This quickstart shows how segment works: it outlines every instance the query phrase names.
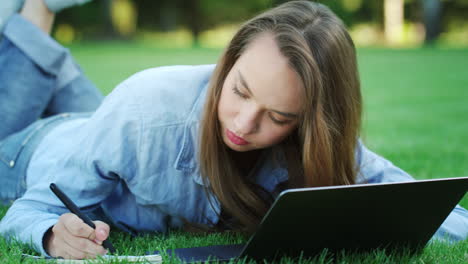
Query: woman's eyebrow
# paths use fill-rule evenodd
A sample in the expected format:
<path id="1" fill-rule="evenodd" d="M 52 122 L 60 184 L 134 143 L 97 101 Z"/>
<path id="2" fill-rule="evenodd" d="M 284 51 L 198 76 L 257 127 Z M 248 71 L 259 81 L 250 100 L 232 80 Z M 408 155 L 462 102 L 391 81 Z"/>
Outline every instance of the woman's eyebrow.
<path id="1" fill-rule="evenodd" d="M 270 110 L 280 115 L 285 116 L 285 117 L 294 119 L 298 118 L 299 115 L 298 114 L 283 112 L 275 110 Z M 249 87 L 240 70 L 238 70 L 238 73 L 241 84 L 245 87 L 250 94 L 250 95 L 254 95 L 253 94 Z"/>
<path id="2" fill-rule="evenodd" d="M 243 76 L 240 71 L 239 69 L 238 72 L 238 73 L 241 84 L 246 88 L 251 95 L 253 95 L 252 92 L 249 87 Z"/>

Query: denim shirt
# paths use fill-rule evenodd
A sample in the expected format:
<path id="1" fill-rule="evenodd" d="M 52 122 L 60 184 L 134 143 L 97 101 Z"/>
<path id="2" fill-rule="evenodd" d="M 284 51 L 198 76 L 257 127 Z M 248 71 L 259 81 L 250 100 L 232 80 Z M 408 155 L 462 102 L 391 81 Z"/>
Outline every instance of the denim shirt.
<path id="1" fill-rule="evenodd" d="M 214 65 L 197 66 L 172 66 L 149 69 L 136 74 L 119 85 L 109 94 L 96 112 L 70 119 L 57 126 L 45 136 L 33 154 L 27 172 L 27 189 L 24 195 L 15 201 L 0 224 L 0 231 L 4 236 L 11 237 L 32 245 L 43 254 L 47 255 L 42 244 L 44 233 L 56 223 L 60 215 L 68 211 L 49 189 L 49 184 L 54 182 L 81 208 L 89 214 L 99 210 L 103 212 L 109 223 L 129 232 L 165 231 L 169 228 L 180 228 L 185 221 L 210 225 L 217 224 L 220 205 L 216 198 L 205 192 L 198 165 L 197 156 L 199 127 L 209 81 Z M 360 170 L 357 182 L 364 183 L 411 181 L 412 177 L 386 160 L 367 149 L 358 141 L 356 155 Z M 263 155 L 256 167 L 255 181 L 271 193 L 278 184 L 287 180 L 288 176 L 285 162 L 273 162 L 274 147 Z M 458 208 L 464 216 L 444 230 L 462 240 L 468 232 L 467 215 L 464 209 Z M 460 224 L 464 225 L 462 229 L 452 228 Z"/>

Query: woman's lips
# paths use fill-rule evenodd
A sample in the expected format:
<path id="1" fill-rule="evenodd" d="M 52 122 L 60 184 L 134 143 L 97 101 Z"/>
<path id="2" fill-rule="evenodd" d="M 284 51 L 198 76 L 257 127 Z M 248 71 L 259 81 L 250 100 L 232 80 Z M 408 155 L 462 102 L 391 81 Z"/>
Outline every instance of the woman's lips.
<path id="1" fill-rule="evenodd" d="M 226 133 L 229 140 L 233 143 L 237 145 L 245 145 L 249 143 L 249 142 L 240 137 L 237 136 L 232 132 L 228 129 L 226 129 Z"/>

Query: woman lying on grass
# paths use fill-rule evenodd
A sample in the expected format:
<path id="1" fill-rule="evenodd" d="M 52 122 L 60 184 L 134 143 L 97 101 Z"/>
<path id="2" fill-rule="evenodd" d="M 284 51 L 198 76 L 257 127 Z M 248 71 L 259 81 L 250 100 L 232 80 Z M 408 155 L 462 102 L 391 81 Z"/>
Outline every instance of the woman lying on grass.
<path id="1" fill-rule="evenodd" d="M 42 1 L 27 0 L 20 14 L 11 17 L 4 28 L 0 54 L 0 112 L 2 123 L 0 130 L 0 174 L 2 178 L 1 197 L 4 204 L 14 201 L 0 225 L 3 236 L 32 244 L 35 249 L 45 255 L 75 258 L 95 257 L 106 253 L 101 243 L 109 236 L 111 225 L 130 233 L 163 232 L 170 228 L 202 228 L 210 230 L 230 229 L 248 233 L 253 231 L 279 192 L 288 188 L 402 181 L 412 181 L 412 177 L 389 162 L 365 148 L 359 140 L 362 101 L 354 45 L 342 22 L 324 5 L 304 1 L 290 2 L 262 14 L 245 23 L 236 34 L 216 65 L 163 67 L 145 70 L 126 80 L 101 102 L 101 95 L 82 73 L 67 51 L 48 36 L 54 16 Z M 458 205 L 435 234 L 435 238 L 447 237 L 453 241 L 465 239 L 468 233 L 468 212 Z M 68 211 L 48 188 L 53 181 L 87 213 L 98 219 L 95 231 Z"/>

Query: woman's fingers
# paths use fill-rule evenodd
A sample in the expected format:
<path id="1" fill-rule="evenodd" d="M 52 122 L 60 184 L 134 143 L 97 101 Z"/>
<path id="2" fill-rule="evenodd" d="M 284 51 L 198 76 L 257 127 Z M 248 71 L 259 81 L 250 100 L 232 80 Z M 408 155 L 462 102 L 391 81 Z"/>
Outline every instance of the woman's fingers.
<path id="1" fill-rule="evenodd" d="M 62 238 L 64 243 L 75 249 L 87 254 L 91 256 L 101 255 L 105 255 L 106 251 L 102 246 L 87 238 L 75 236 L 68 232 L 64 233 L 64 234 Z"/>
<path id="2" fill-rule="evenodd" d="M 63 218 L 63 222 L 68 232 L 75 236 L 80 237 L 87 238 L 91 240 L 95 240 L 95 230 L 91 227 L 85 223 L 77 216 L 75 214 L 67 213 L 68 214 L 64 214 L 59 218 Z"/>
<path id="3" fill-rule="evenodd" d="M 110 229 L 109 225 L 101 221 L 93 221 L 96 227 L 95 230 L 95 237 L 94 241 L 99 244 L 102 244 L 103 241 L 107 239 L 110 233 Z"/>
<path id="4" fill-rule="evenodd" d="M 74 247 L 69 244 L 70 241 L 64 240 L 66 241 L 63 241 L 59 240 L 55 242 L 60 245 L 58 250 L 57 251 L 57 256 L 59 256 L 68 259 L 77 259 L 94 258 L 99 254 L 83 251 Z"/>
<path id="5" fill-rule="evenodd" d="M 107 252 L 100 244 L 103 242 L 98 243 L 94 242 L 97 236 L 100 238 L 107 237 L 109 233 L 109 226 L 105 223 L 96 221 L 95 223 L 98 228 L 95 230 L 82 221 L 80 218 L 75 215 L 70 213 L 67 213 L 62 215 L 57 223 L 51 231 L 55 234 L 50 237 L 54 240 L 52 244 L 54 248 L 49 252 L 54 252 L 54 256 L 60 256 L 66 258 L 73 258 L 78 259 L 89 258 L 93 258 L 98 255 L 102 255 Z M 96 232 L 100 233 L 98 236 Z"/>

